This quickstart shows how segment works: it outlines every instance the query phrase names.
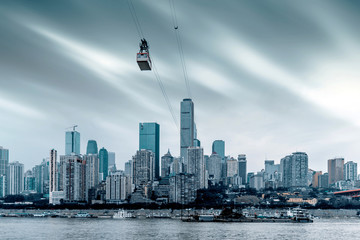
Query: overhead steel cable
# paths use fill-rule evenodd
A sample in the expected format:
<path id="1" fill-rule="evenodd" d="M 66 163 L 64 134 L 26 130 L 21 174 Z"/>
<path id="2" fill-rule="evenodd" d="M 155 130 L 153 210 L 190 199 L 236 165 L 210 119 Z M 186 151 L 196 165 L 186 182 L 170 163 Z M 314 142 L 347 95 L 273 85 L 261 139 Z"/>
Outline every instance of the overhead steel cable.
<path id="1" fill-rule="evenodd" d="M 172 117 L 176 127 L 177 127 L 178 131 L 180 131 L 176 118 L 176 116 L 173 109 L 170 101 L 166 92 L 163 82 L 162 82 L 159 74 L 155 65 L 154 59 L 152 57 L 152 62 L 154 75 L 158 83 L 163 96 L 168 107 L 170 113 Z M 143 39 L 144 39 L 144 35 L 142 30 L 140 22 L 137 16 L 136 11 L 132 3 L 132 0 L 127 0 L 130 12 L 140 38 Z"/>
<path id="2" fill-rule="evenodd" d="M 172 15 L 172 20 L 177 42 L 180 59 L 181 64 L 186 87 L 189 98 L 192 98 L 191 93 L 190 85 L 187 70 L 182 43 L 180 32 L 178 24 L 176 12 L 174 2 L 173 0 L 169 0 L 170 7 Z"/>

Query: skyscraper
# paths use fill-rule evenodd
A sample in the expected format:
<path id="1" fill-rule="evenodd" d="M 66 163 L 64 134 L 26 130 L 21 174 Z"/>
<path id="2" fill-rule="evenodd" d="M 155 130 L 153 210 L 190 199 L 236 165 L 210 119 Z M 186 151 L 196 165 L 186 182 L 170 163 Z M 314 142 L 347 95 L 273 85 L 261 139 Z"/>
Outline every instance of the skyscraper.
<path id="1" fill-rule="evenodd" d="M 108 168 L 111 169 L 115 164 L 115 152 L 108 152 Z"/>
<path id="2" fill-rule="evenodd" d="M 357 180 L 357 163 L 356 163 L 352 161 L 348 161 L 348 162 L 344 164 L 344 180 L 350 180 L 354 181 Z"/>
<path id="3" fill-rule="evenodd" d="M 187 150 L 188 148 L 193 146 L 194 142 L 195 133 L 194 120 L 194 104 L 192 100 L 190 99 L 185 99 L 181 102 L 180 111 L 180 122 L 181 127 L 180 132 L 180 155 L 183 160 L 183 164 L 187 164 L 188 160 L 187 159 Z"/>
<path id="4" fill-rule="evenodd" d="M 97 143 L 95 140 L 89 140 L 88 139 L 87 148 L 86 154 L 98 154 L 98 150 Z"/>
<path id="5" fill-rule="evenodd" d="M 238 157 L 238 176 L 241 177 L 242 183 L 244 186 L 247 182 L 247 164 L 246 155 L 244 154 L 239 154 Z"/>
<path id="6" fill-rule="evenodd" d="M 60 156 L 60 169 L 59 173 L 60 175 L 59 190 L 64 192 L 64 200 L 71 201 L 86 201 L 87 199 L 86 174 L 86 162 L 80 156 L 76 155 L 66 155 L 64 156 Z"/>
<path id="7" fill-rule="evenodd" d="M 169 175 L 170 173 L 170 168 L 173 161 L 173 158 L 169 150 L 168 151 L 165 155 L 161 157 L 161 177 L 165 177 Z"/>
<path id="8" fill-rule="evenodd" d="M 157 179 L 159 178 L 160 160 L 160 128 L 159 124 L 155 123 L 139 123 L 139 150 L 143 149 L 152 151 L 154 153 L 155 161 L 155 176 L 153 176 Z"/>
<path id="9" fill-rule="evenodd" d="M 132 159 L 133 166 L 132 171 L 133 169 L 133 184 L 134 182 L 136 188 L 141 189 L 143 192 L 145 189 L 145 187 L 150 186 L 154 180 L 155 170 L 154 168 L 155 164 L 155 156 L 153 152 L 149 150 L 142 149 L 137 151 L 135 156 L 133 156 L 133 161 Z"/>
<path id="10" fill-rule="evenodd" d="M 105 181 L 107 176 L 108 176 L 108 152 L 104 147 L 100 149 L 99 154 L 99 167 L 100 179 L 103 181 Z"/>
<path id="11" fill-rule="evenodd" d="M 74 130 L 66 132 L 65 141 L 65 155 L 69 155 L 72 153 L 74 153 L 78 155 L 80 154 L 80 133 L 75 130 L 75 128 L 74 126 Z"/>
<path id="12" fill-rule="evenodd" d="M 187 173 L 192 174 L 194 174 L 195 178 L 195 189 L 201 189 L 205 188 L 206 183 L 205 182 L 205 165 L 204 161 L 203 148 L 199 147 L 190 147 L 189 146 L 188 151 Z"/>
<path id="13" fill-rule="evenodd" d="M 212 145 L 212 151 L 213 153 L 217 153 L 223 160 L 225 156 L 225 142 L 222 140 L 215 140 Z"/>
<path id="14" fill-rule="evenodd" d="M 9 161 L 9 150 L 4 148 L 1 145 L 0 147 L 0 176 L 2 175 L 6 175 L 7 165 L 8 167 Z"/>
<path id="15" fill-rule="evenodd" d="M 87 155 L 83 155 L 83 159 L 86 163 L 86 183 L 87 189 L 89 189 L 97 186 L 99 182 L 99 159 L 97 154 L 85 154 Z"/>
<path id="16" fill-rule="evenodd" d="M 335 158 L 333 159 L 329 159 L 328 162 L 328 167 L 329 181 L 329 185 L 332 184 L 334 184 L 336 182 L 344 179 L 344 158 Z"/>
<path id="17" fill-rule="evenodd" d="M 221 163 L 222 159 L 218 154 L 214 153 L 212 153 L 207 162 L 206 167 L 207 170 L 209 175 L 209 179 L 213 180 L 215 184 L 216 183 L 219 183 L 221 178 Z"/>
<path id="18" fill-rule="evenodd" d="M 285 158 L 281 159 L 281 165 L 280 167 L 282 171 L 283 185 L 285 187 L 304 187 L 308 186 L 308 156 L 306 153 L 302 152 L 296 152 L 291 155 L 285 157 Z"/>
<path id="19" fill-rule="evenodd" d="M 33 174 L 31 170 L 29 170 L 25 172 L 24 177 L 24 191 L 35 191 L 35 176 L 34 178 Z"/>
<path id="20" fill-rule="evenodd" d="M 50 150 L 50 154 L 49 169 L 49 193 L 55 191 L 57 191 L 57 152 L 55 149 L 51 149 L 53 150 Z"/>
<path id="21" fill-rule="evenodd" d="M 7 195 L 15 195 L 19 194 L 23 191 L 24 185 L 24 165 L 17 161 L 15 162 L 9 163 L 7 178 Z"/>

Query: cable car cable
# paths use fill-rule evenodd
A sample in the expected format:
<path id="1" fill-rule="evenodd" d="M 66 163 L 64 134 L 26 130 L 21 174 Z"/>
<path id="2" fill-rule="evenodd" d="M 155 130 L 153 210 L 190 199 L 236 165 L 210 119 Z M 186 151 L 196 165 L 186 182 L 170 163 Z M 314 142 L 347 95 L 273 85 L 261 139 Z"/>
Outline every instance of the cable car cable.
<path id="1" fill-rule="evenodd" d="M 180 59 L 182 67 L 185 83 L 188 94 L 190 98 L 192 98 L 191 93 L 190 85 L 187 70 L 182 43 L 179 29 L 178 24 L 176 12 L 175 7 L 173 0 L 169 0 L 170 10 L 171 8 L 172 19 L 176 37 Z"/>
<path id="2" fill-rule="evenodd" d="M 142 39 L 144 38 L 144 35 L 139 21 L 133 4 L 132 1 L 133 0 L 127 0 L 128 5 L 130 12 L 132 16 L 132 18 L 136 27 L 136 29 L 141 40 Z"/>

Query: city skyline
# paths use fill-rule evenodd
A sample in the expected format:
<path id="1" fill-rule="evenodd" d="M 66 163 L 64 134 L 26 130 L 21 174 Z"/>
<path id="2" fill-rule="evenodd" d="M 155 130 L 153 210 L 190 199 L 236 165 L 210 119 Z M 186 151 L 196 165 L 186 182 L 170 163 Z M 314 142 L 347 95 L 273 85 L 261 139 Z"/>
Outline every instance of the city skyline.
<path id="1" fill-rule="evenodd" d="M 226 154 L 236 158 L 240 154 L 246 154 L 249 173 L 263 168 L 265 159 L 274 159 L 277 164 L 285 156 L 297 151 L 306 152 L 309 157 L 309 168 L 326 172 L 328 160 L 341 156 L 347 161 L 358 161 L 360 138 L 359 108 L 357 92 L 359 71 L 356 66 L 359 35 L 357 29 L 359 3 L 313 2 L 306 4 L 273 1 L 256 3 L 252 1 L 228 2 L 175 1 L 195 108 L 195 117 L 198 136 L 205 154 L 210 155 L 213 140 L 225 140 Z M 56 149 L 59 156 L 65 153 L 64 136 L 66 129 L 76 123 L 81 134 L 80 153 L 85 154 L 87 141 L 93 139 L 97 141 L 99 150 L 103 147 L 116 154 L 116 163 L 122 169 L 126 161 L 130 160 L 138 148 L 138 123 L 143 122 L 157 122 L 161 126 L 160 139 L 160 157 L 170 149 L 173 156 L 180 156 L 180 140 L 178 131 L 169 113 L 152 72 L 139 72 L 135 59 L 139 41 L 126 1 L 102 6 L 92 0 L 86 3 L 66 1 L 59 3 L 30 3 L 23 1 L 3 1 L 0 13 L 0 33 L 2 84 L 0 92 L 1 127 L 0 146 L 10 150 L 9 162 L 22 162 L 26 171 L 46 158 L 51 149 Z M 179 103 L 187 96 L 169 13 L 168 1 L 148 2 L 133 1 L 145 34 L 151 46 L 150 51 L 162 79 L 179 125 L 180 119 Z"/>

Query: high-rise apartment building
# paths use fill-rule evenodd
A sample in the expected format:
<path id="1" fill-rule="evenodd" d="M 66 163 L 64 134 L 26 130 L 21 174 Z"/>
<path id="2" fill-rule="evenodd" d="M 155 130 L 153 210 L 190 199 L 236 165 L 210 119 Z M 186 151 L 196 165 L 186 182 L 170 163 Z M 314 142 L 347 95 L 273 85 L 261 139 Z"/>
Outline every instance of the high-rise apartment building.
<path id="1" fill-rule="evenodd" d="M 133 167 L 133 183 L 135 184 L 135 188 L 137 188 L 143 190 L 147 187 L 151 185 L 154 180 L 155 170 L 154 166 L 155 164 L 155 157 L 153 152 L 149 150 L 142 149 L 137 151 L 135 156 L 133 156 L 133 161 L 132 159 Z"/>
<path id="2" fill-rule="evenodd" d="M 82 156 L 84 161 L 86 162 L 86 183 L 87 189 L 93 188 L 97 186 L 98 184 L 102 179 L 99 179 L 99 159 L 98 154 L 87 154 Z"/>
<path id="3" fill-rule="evenodd" d="M 87 193 L 86 178 L 86 161 L 81 158 L 81 156 L 72 154 L 74 155 L 70 155 L 60 156 L 60 169 L 59 173 L 60 175 L 59 190 L 64 192 L 64 200 L 69 201 L 87 201 L 87 197 L 88 191 Z"/>
<path id="4" fill-rule="evenodd" d="M 155 172 L 155 176 L 154 174 L 155 179 L 159 179 L 160 163 L 160 125 L 156 123 L 140 123 L 139 126 L 139 150 L 143 149 L 152 151 L 154 153 L 154 157 L 155 165 L 154 164 Z"/>
<path id="5" fill-rule="evenodd" d="M 75 129 L 71 131 L 67 131 L 65 137 L 65 155 L 71 155 L 71 153 L 73 153 L 79 155 L 80 153 L 80 133 L 78 132 Z"/>
<path id="6" fill-rule="evenodd" d="M 227 166 L 227 175 L 228 179 L 229 177 L 231 178 L 238 174 L 238 161 L 235 159 L 231 157 L 232 158 L 228 158 L 226 162 Z"/>
<path id="7" fill-rule="evenodd" d="M 4 148 L 1 145 L 0 148 L 0 176 L 2 175 L 6 175 L 7 168 L 9 164 L 9 150 Z"/>
<path id="8" fill-rule="evenodd" d="M 336 158 L 332 159 L 329 159 L 328 162 L 328 167 L 329 181 L 329 185 L 333 184 L 336 182 L 344 179 L 344 158 Z"/>
<path id="9" fill-rule="evenodd" d="M 49 170 L 49 193 L 55 191 L 57 191 L 57 156 L 57 152 L 55 149 L 51 149 L 53 150 L 50 150 Z"/>
<path id="10" fill-rule="evenodd" d="M 192 174 L 194 174 L 195 180 L 195 189 L 201 189 L 205 188 L 206 183 L 207 179 L 205 181 L 205 166 L 204 159 L 203 148 L 199 147 L 190 147 L 189 146 L 188 151 L 187 173 Z"/>
<path id="11" fill-rule="evenodd" d="M 16 161 L 17 162 L 13 162 L 9 163 L 8 171 L 7 176 L 7 195 L 16 195 L 21 193 L 24 189 L 24 165 Z"/>
<path id="12" fill-rule="evenodd" d="M 302 152 L 296 152 L 291 155 L 287 156 L 282 159 L 281 160 L 280 167 L 282 171 L 282 182 L 284 187 L 304 187 L 308 186 L 308 157 L 306 153 Z"/>
<path id="13" fill-rule="evenodd" d="M 322 171 L 315 171 L 312 178 L 312 187 L 314 188 L 318 188 L 319 186 L 319 176 L 322 175 Z"/>
<path id="14" fill-rule="evenodd" d="M 193 147 L 195 135 L 194 109 L 194 104 L 192 100 L 190 99 L 183 99 L 183 100 L 180 105 L 180 128 L 181 126 L 180 133 L 180 156 L 183 160 L 183 163 L 186 165 L 188 161 L 187 155 L 189 147 Z"/>
<path id="15" fill-rule="evenodd" d="M 31 170 L 29 170 L 25 172 L 24 177 L 24 191 L 35 191 L 35 176 L 34 178 L 33 174 Z"/>
<path id="16" fill-rule="evenodd" d="M 106 181 L 106 199 L 108 203 L 111 202 L 118 202 L 125 201 L 131 192 L 131 187 L 130 176 L 126 176 L 122 171 L 116 171 L 107 176 Z"/>
<path id="17" fill-rule="evenodd" d="M 344 164 L 344 180 L 350 180 L 354 181 L 357 180 L 357 163 L 356 163 L 352 161 L 348 161 L 348 162 Z"/>
<path id="18" fill-rule="evenodd" d="M 101 148 L 99 152 L 99 167 L 100 179 L 101 181 L 105 181 L 107 176 L 108 176 L 108 152 L 105 148 Z"/>
<path id="19" fill-rule="evenodd" d="M 97 143 L 95 140 L 88 140 L 86 154 L 98 154 L 98 150 Z"/>
<path id="20" fill-rule="evenodd" d="M 244 154 L 239 154 L 238 157 L 238 176 L 241 177 L 242 183 L 244 186 L 247 182 L 247 164 L 246 155 Z"/>

